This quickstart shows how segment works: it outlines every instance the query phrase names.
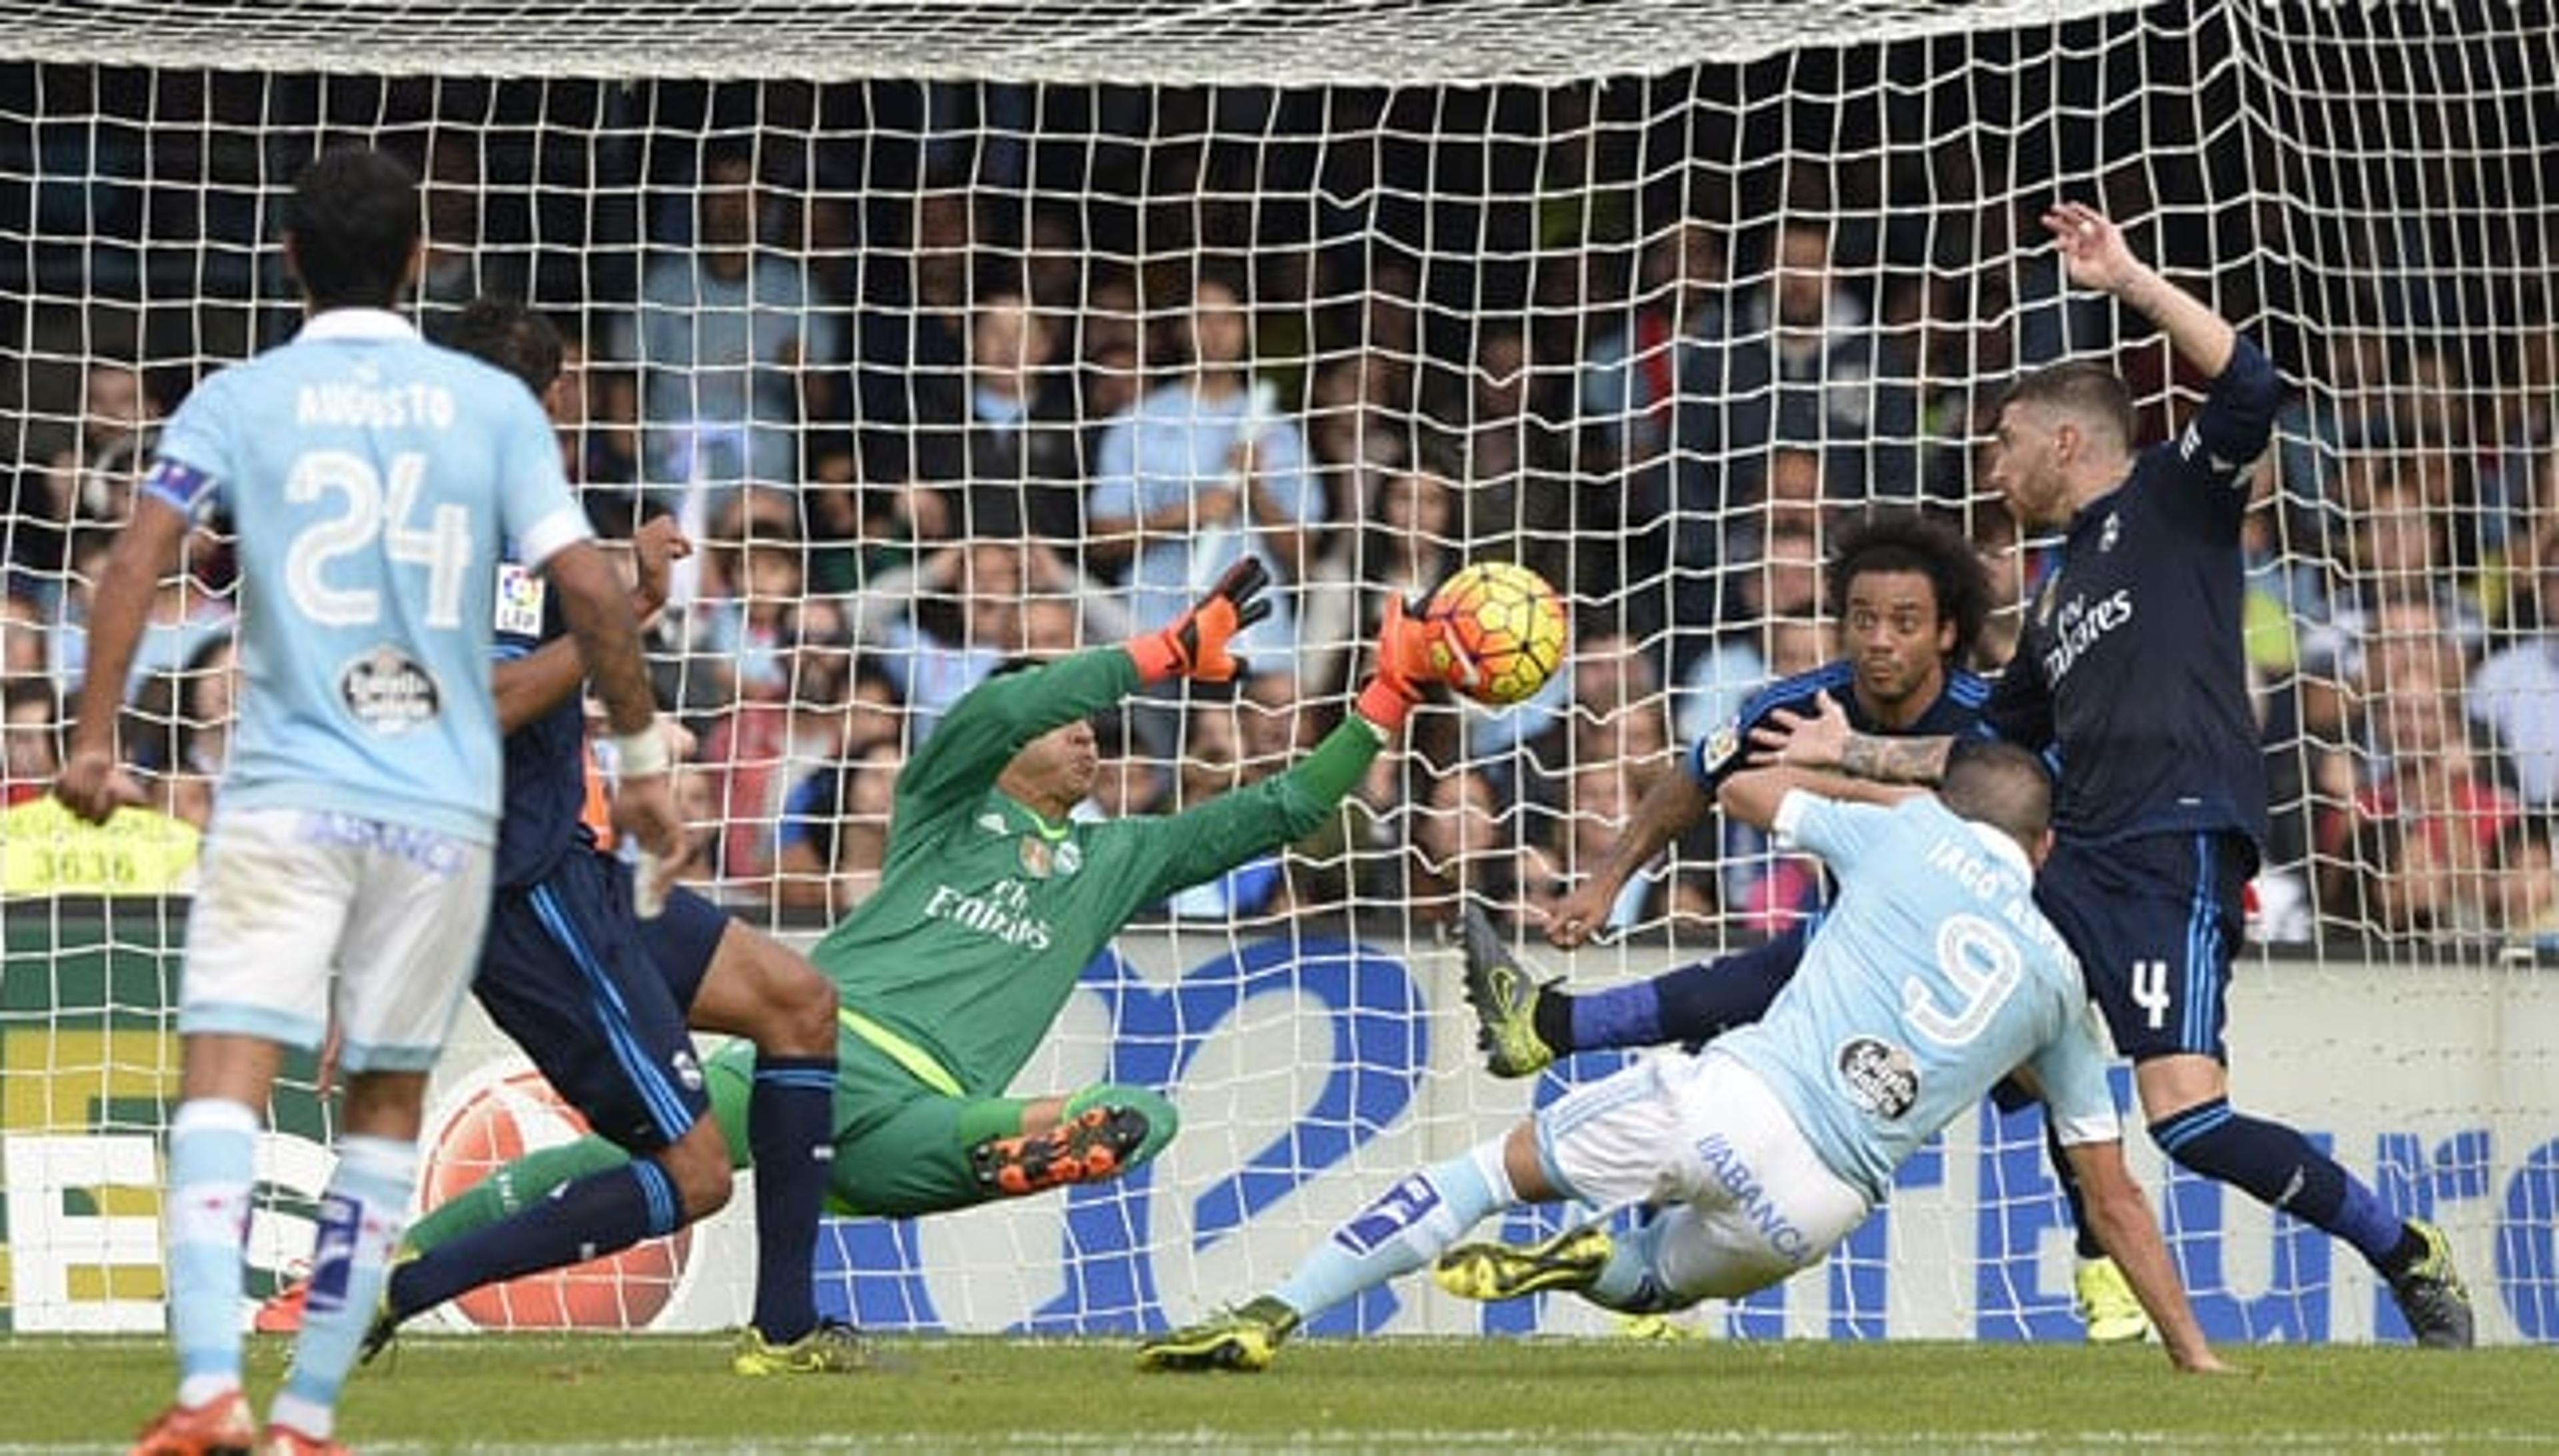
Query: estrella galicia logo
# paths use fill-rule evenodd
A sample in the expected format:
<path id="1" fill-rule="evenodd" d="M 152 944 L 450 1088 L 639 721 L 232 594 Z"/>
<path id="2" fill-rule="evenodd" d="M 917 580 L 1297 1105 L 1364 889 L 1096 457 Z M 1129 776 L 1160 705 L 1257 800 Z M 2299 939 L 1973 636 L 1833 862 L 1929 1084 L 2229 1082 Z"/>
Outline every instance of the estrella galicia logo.
<path id="1" fill-rule="evenodd" d="M 1841 1045 L 1836 1061 L 1850 1099 L 1863 1110 L 1885 1119 L 1897 1119 L 1909 1111 L 1918 1094 L 1918 1072 L 1907 1050 L 1871 1037 L 1860 1037 Z"/>
<path id="2" fill-rule="evenodd" d="M 436 719 L 441 707 L 441 693 L 429 669 L 387 644 L 348 664 L 342 671 L 339 690 L 351 714 L 364 725 L 383 735 L 399 735 Z"/>

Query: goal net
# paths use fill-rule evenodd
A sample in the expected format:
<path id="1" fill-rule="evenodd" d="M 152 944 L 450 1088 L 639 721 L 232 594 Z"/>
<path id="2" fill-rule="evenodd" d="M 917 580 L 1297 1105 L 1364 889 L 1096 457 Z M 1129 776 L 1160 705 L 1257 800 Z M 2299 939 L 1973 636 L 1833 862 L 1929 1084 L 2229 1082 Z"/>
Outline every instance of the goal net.
<path id="1" fill-rule="evenodd" d="M 1571 604 L 1569 669 L 1509 712 L 1433 704 L 1325 828 L 1151 909 L 1089 973 L 1017 1092 L 1126 1081 L 1167 1091 L 1186 1117 L 1172 1150 L 1129 1180 L 927 1222 L 830 1221 L 821 1275 L 826 1304 L 879 1328 L 1137 1331 L 1258 1290 L 1411 1167 L 1453 1154 L 1620 1060 L 1590 1053 L 1527 1083 L 1486 1076 L 1436 920 L 1463 895 L 1575 988 L 1613 987 L 1785 931 L 1820 892 L 1814 870 L 1712 818 L 1628 886 L 1597 945 L 1568 957 L 1538 937 L 1543 915 L 1624 835 L 1636 802 L 1766 683 L 1839 655 L 1822 563 L 1845 525 L 1876 509 L 1924 510 L 1970 535 L 1996 598 L 1973 667 L 2004 661 L 2043 560 L 1978 473 L 1991 402 L 2020 368 L 2068 358 L 2110 363 L 2135 383 L 2145 441 L 2165 438 L 2200 395 L 2149 325 L 2067 285 L 2036 220 L 2055 200 L 2087 201 L 2274 356 L 2291 388 L 2247 525 L 2247 622 L 2274 824 L 2231 1010 L 2240 1099 L 2311 1130 L 2399 1209 L 2447 1224 L 2492 1340 L 2559 1334 L 2559 1088 L 2551 819 L 2558 794 L 2559 339 L 2551 296 L 2559 49 L 2548 0 L 2421 5 L 1982 3 L 1123 3 L 198 6 L 88 0 L 0 16 L 0 419 L 15 450 L 6 513 L 6 902 L 0 902 L 0 1327 L 158 1329 L 155 1137 L 175 1092 L 174 996 L 189 865 L 236 685 L 226 651 L 238 590 L 218 531 L 155 600 L 126 736 L 167 816 L 103 840 L 45 817 L 65 694 L 78 679 L 88 589 L 159 420 L 207 373 L 289 335 L 297 315 L 275 228 L 294 172 L 326 143 L 363 139 L 401 149 L 426 179 L 425 326 L 482 292 L 527 298 L 574 342 L 565 459 L 606 530 L 669 511 L 698 545 L 652 640 L 662 698 L 698 736 L 683 778 L 699 889 L 801 944 L 876 886 L 894 775 L 956 699 L 1003 660 L 1151 631 L 1244 552 L 1268 563 L 1280 611 L 1244 643 L 1256 672 L 1232 692 L 1140 697 L 1099 721 L 1101 813 L 1173 812 L 1274 774 L 1348 710 L 1382 607 L 1481 558 L 1534 566 Z M 1981 1111 L 1905 1171 L 1891 1210 L 1789 1289 L 1686 1317 L 1714 1335 L 2073 1337 L 2070 1235 L 2032 1117 Z M 2168 1169 L 2132 1137 L 2210 1330 L 2225 1340 L 2399 1338 L 2386 1292 L 2317 1232 Z M 450 1318 L 473 1324 L 734 1323 L 752 1280 L 737 1215 L 563 1283 L 494 1295 Z M 571 1124 L 476 1023 L 439 1076 L 432 1157 L 446 1188 Z M 306 1065 L 277 1101 L 252 1251 L 260 1293 L 307 1243 L 329 1113 Z M 1478 1312 L 1406 1285 L 1329 1316 L 1317 1330 L 1608 1330 L 1565 1304 Z"/>

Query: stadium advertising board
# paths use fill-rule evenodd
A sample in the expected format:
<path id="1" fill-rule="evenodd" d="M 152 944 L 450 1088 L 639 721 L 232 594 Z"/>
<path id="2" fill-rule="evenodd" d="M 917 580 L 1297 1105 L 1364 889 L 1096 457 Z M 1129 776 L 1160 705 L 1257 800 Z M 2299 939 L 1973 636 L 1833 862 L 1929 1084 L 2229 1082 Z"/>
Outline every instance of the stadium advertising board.
<path id="1" fill-rule="evenodd" d="M 1307 1247 L 1406 1172 L 1499 1131 L 1566 1082 L 1496 1083 L 1477 1067 L 1449 953 L 1430 945 L 1141 932 L 1097 962 L 1020 1091 L 1049 1092 L 1106 1080 L 1165 1088 L 1184 1113 L 1180 1138 L 1130 1179 L 924 1221 L 828 1220 L 820 1252 L 821 1304 L 874 1329 L 1122 1334 L 1155 1328 L 1272 1285 Z M 2445 1223 L 2478 1300 L 2483 1341 L 2559 1342 L 2559 983 L 2528 965 L 2395 966 L 2248 964 L 2233 990 L 2239 1097 L 2303 1125 L 2398 1207 Z M 132 920 L 13 914 L 0 995 L 0 1330 L 159 1331 L 157 1132 L 175 1091 L 174 955 Z M 1678 1321 L 1700 1334 L 1731 1337 L 2074 1339 L 2067 1217 L 2044 1163 L 2037 1117 L 1981 1107 L 1903 1169 L 1892 1200 L 1821 1269 L 1750 1300 L 1705 1306 Z M 2405 1338 L 2385 1291 L 2324 1235 L 2166 1167 L 2138 1131 L 2130 1144 L 2215 1340 L 2352 1341 Z M 428 1327 L 720 1328 L 744 1318 L 753 1285 L 749 1198 L 705 1225 L 575 1271 L 484 1292 L 437 1315 Z M 514 1153 L 573 1135 L 577 1123 L 475 1013 L 439 1074 L 428 1119 L 427 1188 L 449 1193 Z M 305 1068 L 279 1099 L 259 1163 L 265 1194 L 250 1239 L 255 1294 L 308 1246 L 311 1198 L 326 1176 L 323 1116 Z M 1565 1298 L 1467 1306 L 1407 1280 L 1317 1320 L 1314 1333 L 1607 1333 L 1614 1321 Z M 1651 974 L 1670 952 L 1631 948 L 1584 956 L 1574 972 L 1584 980 Z M 1559 1226 L 1564 1211 L 1516 1215 L 1499 1232 L 1517 1238 Z M 1583 1056 L 1559 1070 L 1572 1079 L 1602 1075 L 1615 1060 Z"/>

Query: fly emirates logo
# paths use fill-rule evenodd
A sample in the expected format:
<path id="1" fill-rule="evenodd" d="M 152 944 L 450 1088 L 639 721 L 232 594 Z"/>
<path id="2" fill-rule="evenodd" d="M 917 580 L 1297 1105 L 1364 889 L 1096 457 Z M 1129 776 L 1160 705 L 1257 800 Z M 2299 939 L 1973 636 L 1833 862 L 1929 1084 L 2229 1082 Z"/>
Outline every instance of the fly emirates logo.
<path id="1" fill-rule="evenodd" d="M 2128 586 L 2092 603 L 2075 596 L 2060 607 L 2052 627 L 2052 641 L 2041 658 L 2047 683 L 2057 684 L 2089 649 L 2105 636 L 2129 623 L 2136 614 Z"/>
<path id="2" fill-rule="evenodd" d="M 1017 879 L 1006 878 L 981 894 L 973 894 L 946 884 L 936 886 L 923 912 L 925 919 L 946 921 L 1012 946 L 1045 951 L 1052 944 L 1053 934 L 1048 922 L 1033 915 L 1026 886 Z"/>

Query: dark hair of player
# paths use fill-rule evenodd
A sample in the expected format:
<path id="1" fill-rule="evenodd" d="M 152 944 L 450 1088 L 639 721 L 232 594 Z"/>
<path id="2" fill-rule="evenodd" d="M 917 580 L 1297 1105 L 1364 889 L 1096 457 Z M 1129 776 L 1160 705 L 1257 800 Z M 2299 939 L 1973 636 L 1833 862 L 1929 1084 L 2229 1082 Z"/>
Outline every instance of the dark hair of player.
<path id="1" fill-rule="evenodd" d="M 2012 382 L 1999 399 L 2000 411 L 2013 403 L 2025 403 L 2057 410 L 2112 436 L 2114 446 L 2129 451 L 2136 434 L 2136 412 L 2130 388 L 2110 367 L 2087 362 L 2062 362 L 2030 371 Z"/>
<path id="2" fill-rule="evenodd" d="M 391 307 L 405 287 L 420 228 L 417 175 L 407 164 L 383 152 L 359 146 L 329 150 L 309 164 L 297 179 L 286 217 L 294 268 L 311 303 L 319 308 Z"/>
<path id="3" fill-rule="evenodd" d="M 1877 510 L 1847 524 L 1839 531 L 1827 573 L 1828 615 L 1835 621 L 1845 621 L 1851 584 L 1860 574 L 1912 572 L 1925 576 L 1931 583 L 1939 620 L 1953 622 L 1956 637 L 1948 659 L 1960 662 L 1972 655 L 1986 624 L 1992 598 L 1986 570 L 1967 537 L 1950 524 L 1917 510 Z"/>
<path id="4" fill-rule="evenodd" d="M 2000 828 L 2031 852 L 2049 826 L 2052 801 L 2052 780 L 2041 759 L 2015 745 L 1991 741 L 1959 741 L 1951 748 L 1939 791 L 1940 800 L 1958 816 Z"/>
<path id="5" fill-rule="evenodd" d="M 484 296 L 473 299 L 438 332 L 438 342 L 514 374 L 539 397 L 556 380 L 563 365 L 565 345 L 556 326 L 516 300 Z"/>

